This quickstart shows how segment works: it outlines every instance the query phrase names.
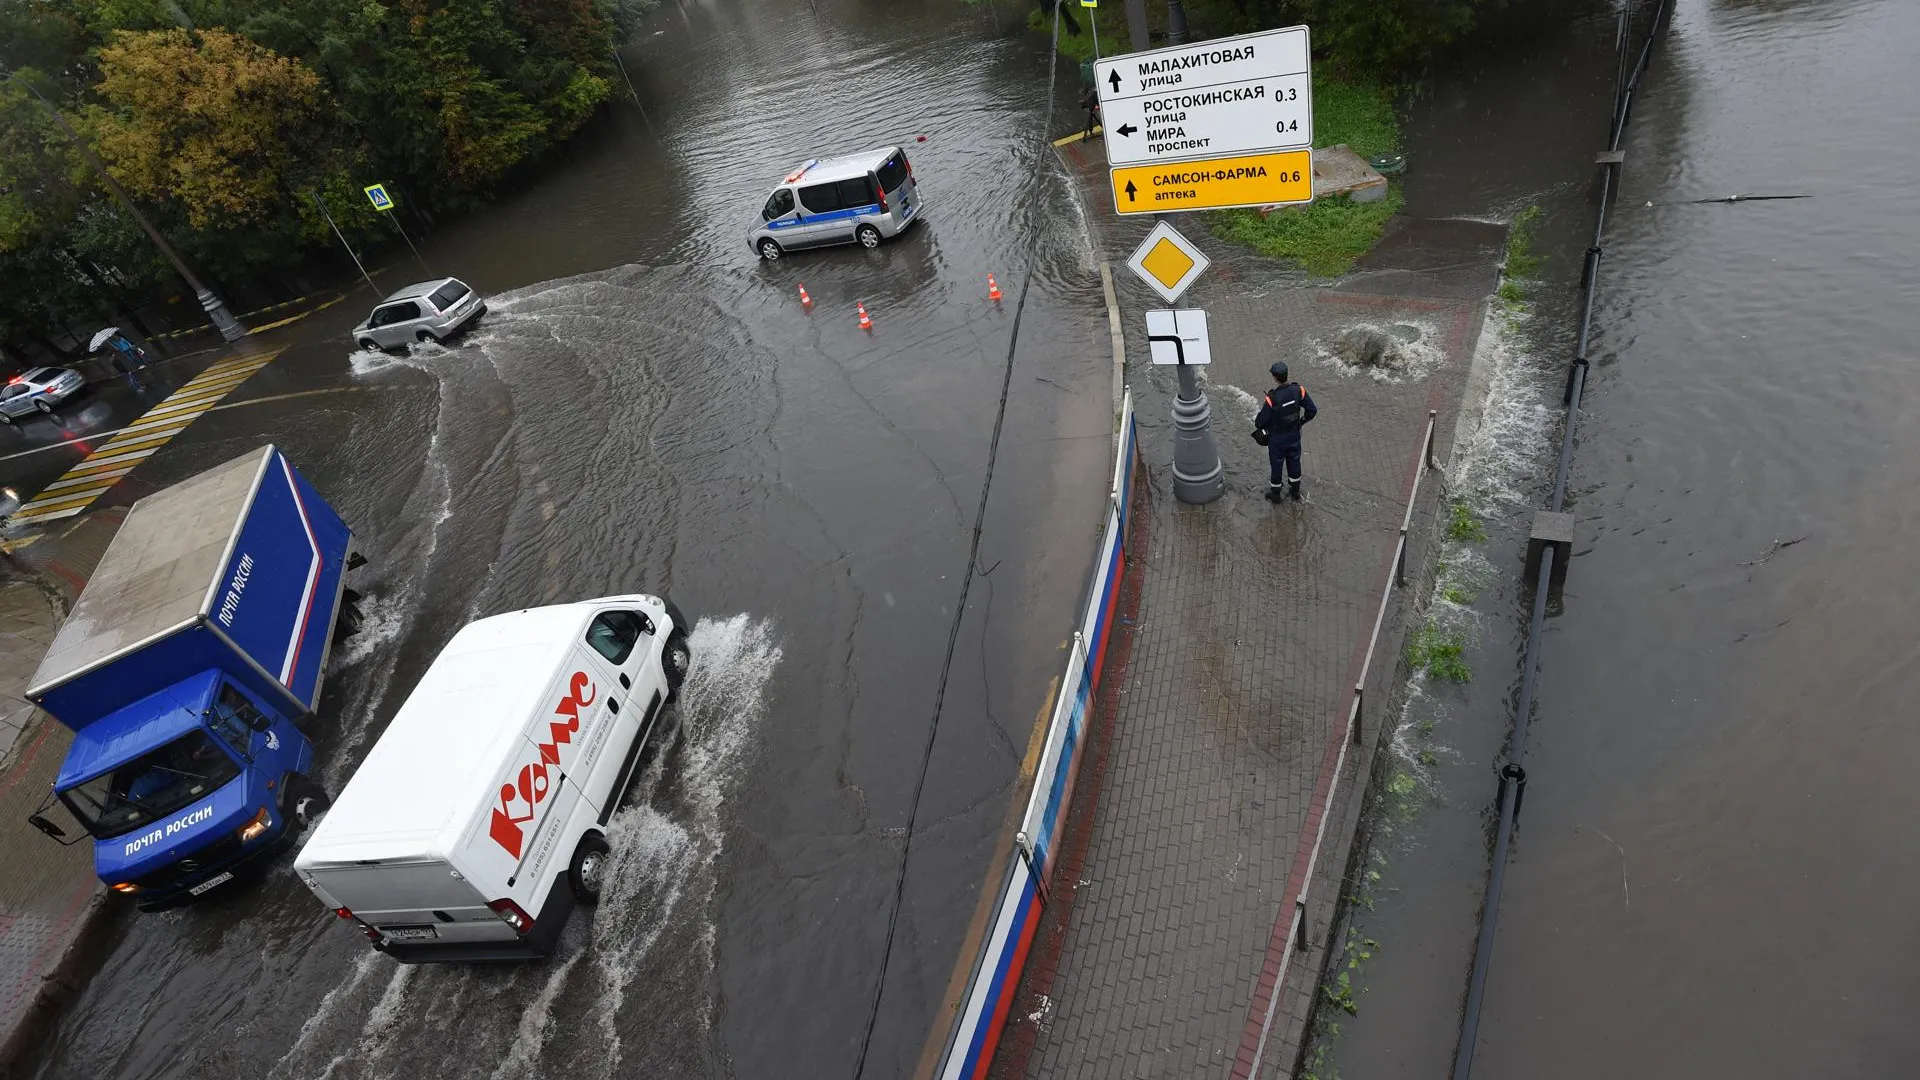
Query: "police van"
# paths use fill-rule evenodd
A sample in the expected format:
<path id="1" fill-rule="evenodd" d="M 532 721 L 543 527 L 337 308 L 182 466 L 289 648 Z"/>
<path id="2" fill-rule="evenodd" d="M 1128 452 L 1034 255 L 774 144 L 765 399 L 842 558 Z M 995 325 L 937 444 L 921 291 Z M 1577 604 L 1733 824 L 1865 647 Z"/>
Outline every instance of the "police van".
<path id="1" fill-rule="evenodd" d="M 838 158 L 808 161 L 787 175 L 768 198 L 750 237 L 754 250 L 765 260 L 776 260 L 789 251 L 858 242 L 869 250 L 904 231 L 919 215 L 921 207 L 910 161 L 902 147 L 896 146 Z"/>
<path id="2" fill-rule="evenodd" d="M 300 880 L 337 915 L 358 925 L 377 949 L 403 962 L 512 960 L 548 955 L 574 906 L 598 902 L 611 854 L 605 832 L 691 662 L 687 621 L 671 603 L 653 596 L 631 595 L 520 611 L 475 621 L 456 634 L 426 672 L 294 860 Z"/>

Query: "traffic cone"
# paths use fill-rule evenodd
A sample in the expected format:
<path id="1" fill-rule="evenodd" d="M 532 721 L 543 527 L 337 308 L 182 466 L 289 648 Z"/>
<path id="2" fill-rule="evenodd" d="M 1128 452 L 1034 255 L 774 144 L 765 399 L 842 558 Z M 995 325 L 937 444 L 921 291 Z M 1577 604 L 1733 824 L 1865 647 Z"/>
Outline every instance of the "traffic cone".
<path id="1" fill-rule="evenodd" d="M 990 299 L 995 302 L 999 302 L 1003 299 L 1002 294 L 993 274 L 988 274 L 988 295 Z"/>
<path id="2" fill-rule="evenodd" d="M 859 326 L 861 330 L 871 331 L 873 327 L 872 321 L 865 307 L 863 302 L 857 302 L 857 308 L 859 319 Z"/>
<path id="3" fill-rule="evenodd" d="M 812 299 L 805 288 L 804 283 L 800 283 L 798 287 L 800 301 L 804 308 L 810 309 L 813 303 Z"/>

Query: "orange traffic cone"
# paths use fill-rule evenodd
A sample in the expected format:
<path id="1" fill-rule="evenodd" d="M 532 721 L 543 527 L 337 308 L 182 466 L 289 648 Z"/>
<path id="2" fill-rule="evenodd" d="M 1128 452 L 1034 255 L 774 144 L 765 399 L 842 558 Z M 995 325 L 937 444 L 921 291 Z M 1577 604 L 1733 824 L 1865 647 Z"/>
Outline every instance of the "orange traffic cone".
<path id="1" fill-rule="evenodd" d="M 995 279 L 994 275 L 988 274 L 988 294 L 991 301 L 998 302 L 1002 300 L 1002 293 Z"/>
<path id="2" fill-rule="evenodd" d="M 859 326 L 861 330 L 871 331 L 873 327 L 872 321 L 865 307 L 863 302 L 857 302 L 857 308 L 859 319 Z"/>
<path id="3" fill-rule="evenodd" d="M 804 283 L 800 283 L 798 287 L 800 301 L 803 307 L 810 309 L 813 303 L 812 299 L 805 288 Z"/>

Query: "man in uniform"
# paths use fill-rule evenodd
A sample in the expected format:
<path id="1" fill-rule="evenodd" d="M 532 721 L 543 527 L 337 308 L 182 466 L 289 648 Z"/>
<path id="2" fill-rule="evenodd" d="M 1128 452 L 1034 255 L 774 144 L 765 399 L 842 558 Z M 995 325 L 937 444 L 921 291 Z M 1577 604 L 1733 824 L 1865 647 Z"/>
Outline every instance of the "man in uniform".
<path id="1" fill-rule="evenodd" d="M 1301 501 L 1301 428 L 1317 416 L 1317 407 L 1303 385 L 1290 381 L 1288 365 L 1277 361 L 1269 368 L 1277 386 L 1265 396 L 1255 423 L 1257 431 L 1264 433 L 1271 467 L 1267 500 L 1280 503 L 1284 491 L 1295 501 Z"/>

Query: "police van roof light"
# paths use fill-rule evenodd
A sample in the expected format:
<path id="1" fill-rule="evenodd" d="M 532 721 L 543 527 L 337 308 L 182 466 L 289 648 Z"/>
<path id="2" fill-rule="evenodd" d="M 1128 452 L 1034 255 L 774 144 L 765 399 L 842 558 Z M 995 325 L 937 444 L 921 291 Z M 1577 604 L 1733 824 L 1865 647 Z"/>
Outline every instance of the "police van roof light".
<path id="1" fill-rule="evenodd" d="M 786 176 L 784 182 L 789 183 L 795 182 L 802 178 L 809 170 L 819 164 L 819 159 L 811 159 L 794 171 Z"/>

